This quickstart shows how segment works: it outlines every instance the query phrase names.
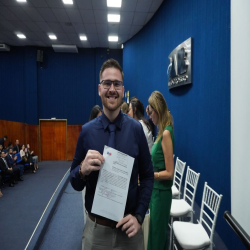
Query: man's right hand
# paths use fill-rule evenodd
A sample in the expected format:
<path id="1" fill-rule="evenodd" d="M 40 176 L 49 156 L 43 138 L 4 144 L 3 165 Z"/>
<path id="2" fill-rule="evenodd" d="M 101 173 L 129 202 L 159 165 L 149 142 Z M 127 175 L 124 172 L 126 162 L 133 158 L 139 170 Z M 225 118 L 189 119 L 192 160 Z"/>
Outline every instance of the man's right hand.
<path id="1" fill-rule="evenodd" d="M 92 171 L 96 171 L 100 170 L 101 165 L 103 164 L 105 159 L 104 159 L 103 155 L 101 155 L 98 151 L 94 150 L 88 150 L 88 151 L 84 160 L 82 161 L 81 166 L 81 171 L 82 175 L 86 176 L 90 174 Z"/>

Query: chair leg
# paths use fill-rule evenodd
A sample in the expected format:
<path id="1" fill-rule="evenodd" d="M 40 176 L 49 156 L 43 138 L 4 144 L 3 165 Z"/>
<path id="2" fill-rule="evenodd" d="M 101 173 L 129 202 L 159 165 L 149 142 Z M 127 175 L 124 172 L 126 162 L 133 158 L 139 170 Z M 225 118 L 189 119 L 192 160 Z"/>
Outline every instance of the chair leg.
<path id="1" fill-rule="evenodd" d="M 191 211 L 190 222 L 193 223 L 193 211 Z"/>
<path id="2" fill-rule="evenodd" d="M 175 244 L 175 239 L 174 234 L 173 232 L 172 242 L 173 248 L 169 250 L 178 250 L 177 246 Z"/>
<path id="3" fill-rule="evenodd" d="M 169 246 L 169 250 L 172 250 L 172 244 L 173 230 L 173 218 L 171 215 L 170 220 L 171 220 L 170 225 L 170 236 L 169 240 L 170 240 Z"/>

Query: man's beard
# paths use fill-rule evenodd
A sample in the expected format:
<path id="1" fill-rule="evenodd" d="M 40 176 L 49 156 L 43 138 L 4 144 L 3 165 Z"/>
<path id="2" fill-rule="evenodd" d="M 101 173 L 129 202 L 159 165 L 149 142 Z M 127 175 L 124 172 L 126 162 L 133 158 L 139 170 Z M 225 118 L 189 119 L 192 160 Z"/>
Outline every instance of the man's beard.
<path id="1" fill-rule="evenodd" d="M 122 98 L 120 98 L 119 93 L 117 98 L 116 99 L 116 103 L 117 101 L 116 105 L 112 105 L 108 103 L 108 98 L 106 96 L 102 97 L 101 96 L 102 103 L 105 108 L 110 111 L 116 111 L 119 107 L 120 109 L 120 107 L 122 103 Z"/>

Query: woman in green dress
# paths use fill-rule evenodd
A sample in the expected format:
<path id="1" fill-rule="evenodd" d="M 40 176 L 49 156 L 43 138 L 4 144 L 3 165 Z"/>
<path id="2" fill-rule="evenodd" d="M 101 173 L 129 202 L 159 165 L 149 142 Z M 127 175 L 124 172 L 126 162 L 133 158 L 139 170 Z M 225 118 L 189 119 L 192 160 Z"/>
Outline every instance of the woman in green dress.
<path id="1" fill-rule="evenodd" d="M 163 250 L 168 249 L 167 231 L 172 199 L 172 193 L 171 188 L 173 183 L 174 167 L 173 153 L 174 147 L 173 119 L 167 106 L 167 104 L 162 94 L 158 91 L 154 91 L 149 98 L 149 115 L 154 124 L 158 126 L 158 134 L 151 151 L 151 157 L 154 169 L 154 186 L 150 203 L 150 221 L 148 245 L 148 250 Z"/>

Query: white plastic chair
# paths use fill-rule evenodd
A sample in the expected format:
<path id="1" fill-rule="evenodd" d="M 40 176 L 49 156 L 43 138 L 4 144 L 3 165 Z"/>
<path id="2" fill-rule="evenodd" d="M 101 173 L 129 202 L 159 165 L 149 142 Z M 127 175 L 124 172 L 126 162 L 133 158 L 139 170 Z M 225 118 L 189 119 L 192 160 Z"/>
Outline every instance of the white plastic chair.
<path id="1" fill-rule="evenodd" d="M 186 164 L 186 162 L 182 162 L 177 156 L 175 167 L 175 169 L 172 190 L 172 196 L 175 200 L 175 198 L 180 199 L 181 191 L 181 185 L 185 168 Z"/>
<path id="2" fill-rule="evenodd" d="M 205 182 L 201 207 L 200 218 L 197 224 L 176 221 L 173 223 L 174 239 L 177 239 L 180 245 L 184 249 L 208 249 L 213 250 L 213 238 L 217 217 L 222 197 L 222 195 L 218 195 L 214 190 L 207 185 L 207 182 Z M 176 250 L 178 248 L 174 245 Z"/>
<path id="3" fill-rule="evenodd" d="M 194 212 L 193 209 L 195 197 L 196 192 L 200 173 L 197 173 L 191 169 L 190 169 L 188 165 L 185 182 L 183 199 L 172 199 L 172 203 L 170 213 L 170 218 L 171 222 L 170 227 L 170 250 L 171 248 L 172 241 L 173 223 L 173 219 L 177 217 L 181 218 L 185 217 L 189 217 L 191 222 L 193 223 L 193 216 Z"/>

